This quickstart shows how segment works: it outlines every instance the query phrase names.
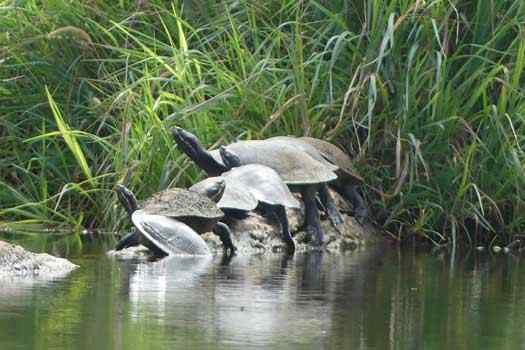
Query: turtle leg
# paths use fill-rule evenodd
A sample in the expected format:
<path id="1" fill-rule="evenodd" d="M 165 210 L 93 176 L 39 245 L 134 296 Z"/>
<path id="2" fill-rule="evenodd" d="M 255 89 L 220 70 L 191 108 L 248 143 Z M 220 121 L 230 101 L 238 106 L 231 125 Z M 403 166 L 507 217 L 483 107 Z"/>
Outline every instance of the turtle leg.
<path id="1" fill-rule="evenodd" d="M 322 201 L 321 200 L 321 199 L 316 196 L 316 201 L 318 209 L 322 211 L 326 212 L 326 208 Z"/>
<path id="2" fill-rule="evenodd" d="M 303 200 L 305 207 L 305 221 L 307 230 L 313 234 L 315 238 L 315 245 L 322 245 L 324 240 L 324 234 L 320 224 L 320 220 L 316 200 L 316 193 L 318 189 L 316 185 L 306 185 L 302 190 L 302 194 Z"/>
<path id="3" fill-rule="evenodd" d="M 228 266 L 232 260 L 235 255 L 234 253 L 230 253 L 230 254 L 225 253 L 221 258 L 220 265 L 223 266 Z"/>
<path id="4" fill-rule="evenodd" d="M 122 238 L 119 240 L 115 246 L 115 250 L 118 251 L 129 247 L 136 246 L 140 244 L 140 236 L 134 229 L 133 231 L 127 234 Z"/>
<path id="5" fill-rule="evenodd" d="M 213 229 L 214 234 L 216 234 L 221 240 L 223 244 L 226 253 L 228 253 L 232 254 L 237 250 L 232 241 L 231 236 L 231 231 L 227 224 L 221 222 L 217 222 Z"/>
<path id="6" fill-rule="evenodd" d="M 369 209 L 366 205 L 364 200 L 357 190 L 358 186 L 354 185 L 346 184 L 348 185 L 343 186 L 343 195 L 352 205 L 353 211 L 353 215 L 361 224 L 364 219 L 368 217 L 369 213 Z"/>
<path id="7" fill-rule="evenodd" d="M 281 225 L 282 231 L 282 237 L 287 246 L 288 253 L 292 254 L 295 250 L 295 244 L 290 232 L 288 218 L 284 206 L 280 205 L 273 206 L 273 210 L 279 221 Z"/>
<path id="8" fill-rule="evenodd" d="M 327 214 L 331 223 L 335 227 L 343 223 L 343 219 L 337 207 L 333 198 L 328 189 L 327 184 L 321 184 L 319 189 L 319 193 L 320 199 L 324 206 Z"/>

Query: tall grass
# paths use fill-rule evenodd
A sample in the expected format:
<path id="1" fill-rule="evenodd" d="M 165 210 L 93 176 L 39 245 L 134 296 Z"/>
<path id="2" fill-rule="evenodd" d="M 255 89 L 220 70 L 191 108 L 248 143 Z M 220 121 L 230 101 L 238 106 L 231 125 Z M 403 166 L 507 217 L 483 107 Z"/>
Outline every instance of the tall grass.
<path id="1" fill-rule="evenodd" d="M 2 1 L 0 27 L 6 29 L 0 36 L 0 224 L 95 227 L 112 230 L 118 227 L 121 214 L 111 190 L 116 182 L 124 181 L 142 197 L 170 186 L 184 186 L 203 176 L 174 146 L 168 130 L 174 124 L 193 130 L 206 144 L 225 143 L 240 138 L 260 138 L 278 134 L 310 135 L 336 141 L 351 153 L 369 185 L 380 189 L 384 195 L 362 188 L 373 210 L 373 218 L 399 239 L 415 234 L 437 243 L 467 241 L 510 240 L 523 230 L 523 146 L 525 37 L 525 2 L 518 0 L 465 1 L 461 0 L 251 1 L 122 1 L 115 3 L 97 1 L 77 3 L 61 0 L 50 2 Z"/>

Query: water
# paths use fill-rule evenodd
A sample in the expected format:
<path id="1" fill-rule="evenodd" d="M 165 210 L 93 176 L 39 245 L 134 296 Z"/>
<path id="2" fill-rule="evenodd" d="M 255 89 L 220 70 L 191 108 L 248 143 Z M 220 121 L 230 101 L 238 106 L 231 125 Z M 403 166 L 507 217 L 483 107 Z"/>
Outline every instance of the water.
<path id="1" fill-rule="evenodd" d="M 426 252 L 402 251 L 388 247 L 378 246 L 361 251 L 340 255 L 314 253 L 297 255 L 290 260 L 278 255 L 234 258 L 229 265 L 222 265 L 220 259 L 172 258 L 157 263 L 123 262 L 108 258 L 94 250 L 73 259 L 82 266 L 64 279 L 45 283 L 32 283 L 28 281 L 9 282 L 0 284 L 0 349 L 245 349 L 249 348 L 296 349 L 510 349 L 525 348 L 525 270 L 517 257 L 471 253 L 452 264 L 448 255 L 437 255 Z"/>

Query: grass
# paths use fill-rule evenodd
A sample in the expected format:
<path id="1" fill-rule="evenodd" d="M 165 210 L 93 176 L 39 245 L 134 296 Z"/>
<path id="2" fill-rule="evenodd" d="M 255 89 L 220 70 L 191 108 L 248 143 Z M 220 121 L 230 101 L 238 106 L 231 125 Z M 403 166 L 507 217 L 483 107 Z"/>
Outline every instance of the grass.
<path id="1" fill-rule="evenodd" d="M 399 240 L 414 234 L 438 244 L 455 242 L 511 241 L 524 230 L 524 129 L 525 2 L 518 0 L 464 1 L 460 0 L 254 1 L 155 1 L 83 2 L 73 5 L 64 0 L 43 2 L 29 1 L 0 1 L 0 56 L 0 226 L 86 227 L 116 230 L 122 216 L 111 188 L 122 180 L 143 197 L 170 186 L 185 186 L 203 176 L 174 146 L 168 128 L 176 124 L 196 132 L 206 144 L 226 143 L 239 138 L 260 138 L 280 134 L 309 135 L 330 139 L 348 149 L 369 185 L 380 189 L 384 195 L 363 188 L 376 221 Z"/>

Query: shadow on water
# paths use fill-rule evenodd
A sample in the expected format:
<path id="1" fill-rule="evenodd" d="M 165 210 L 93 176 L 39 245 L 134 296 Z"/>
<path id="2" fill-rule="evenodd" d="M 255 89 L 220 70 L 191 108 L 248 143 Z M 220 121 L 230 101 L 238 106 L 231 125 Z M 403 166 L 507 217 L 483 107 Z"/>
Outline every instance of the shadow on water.
<path id="1" fill-rule="evenodd" d="M 19 348 L 132 349 L 195 348 L 222 349 L 269 348 L 275 349 L 298 348 L 406 349 L 437 348 L 469 349 L 474 348 L 512 349 L 521 347 L 525 341 L 522 329 L 525 319 L 525 311 L 522 307 L 525 293 L 525 274 L 518 258 L 472 254 L 458 258 L 452 266 L 448 255 L 439 256 L 417 251 L 402 251 L 379 245 L 340 256 L 315 252 L 288 257 L 279 255 L 257 256 L 236 256 L 226 265 L 217 258 L 171 257 L 154 263 L 117 261 L 95 253 L 95 247 L 88 249 L 91 254 L 73 259 L 82 267 L 64 279 L 45 283 L 11 281 L 0 289 L 0 349 Z"/>

